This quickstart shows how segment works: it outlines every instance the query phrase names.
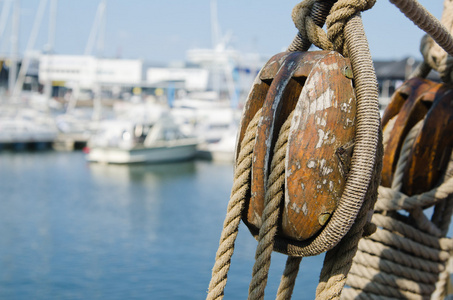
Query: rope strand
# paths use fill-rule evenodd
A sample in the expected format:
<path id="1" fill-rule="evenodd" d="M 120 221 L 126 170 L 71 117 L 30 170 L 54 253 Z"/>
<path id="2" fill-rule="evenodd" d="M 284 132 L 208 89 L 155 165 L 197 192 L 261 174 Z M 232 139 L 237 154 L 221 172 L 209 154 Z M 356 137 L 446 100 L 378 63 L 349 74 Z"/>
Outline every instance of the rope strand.
<path id="1" fill-rule="evenodd" d="M 284 194 L 285 170 L 285 160 L 289 131 L 293 114 L 291 113 L 280 130 L 278 139 L 275 146 L 273 157 L 271 163 L 271 173 L 268 180 L 268 187 L 265 196 L 265 207 L 262 215 L 263 223 L 260 228 L 258 240 L 259 242 L 256 251 L 255 260 L 255 264 L 253 268 L 252 280 L 249 289 L 249 300 L 256 299 L 264 299 L 264 290 L 267 282 L 267 278 L 274 244 L 274 237 L 277 231 L 278 220 L 280 212 L 280 209 Z"/>
<path id="2" fill-rule="evenodd" d="M 224 291 L 227 280 L 227 275 L 231 262 L 231 258 L 234 251 L 234 244 L 238 233 L 238 229 L 245 200 L 246 194 L 249 189 L 249 182 L 252 159 L 252 155 L 255 138 L 256 130 L 261 113 L 261 111 L 258 111 L 247 128 L 247 132 L 241 144 L 241 149 L 239 154 L 229 205 L 228 203 L 227 214 L 225 220 L 213 269 L 207 297 L 208 300 L 215 299 L 223 299 Z"/>

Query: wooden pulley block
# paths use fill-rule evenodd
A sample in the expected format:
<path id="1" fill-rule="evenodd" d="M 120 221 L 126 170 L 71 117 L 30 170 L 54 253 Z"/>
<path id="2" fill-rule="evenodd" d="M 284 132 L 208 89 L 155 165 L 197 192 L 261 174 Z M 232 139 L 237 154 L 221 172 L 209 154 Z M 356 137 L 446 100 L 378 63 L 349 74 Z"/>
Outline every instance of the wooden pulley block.
<path id="1" fill-rule="evenodd" d="M 431 106 L 436 91 L 441 85 L 424 79 L 415 78 L 406 82 L 399 88 L 395 92 L 383 116 L 382 124 L 384 131 L 390 119 L 396 117 L 392 130 L 390 132 L 388 141 L 384 151 L 383 162 L 383 166 L 381 176 L 381 185 L 387 187 L 391 186 L 401 149 L 405 138 L 413 126 L 423 119 Z"/>
<path id="2" fill-rule="evenodd" d="M 261 118 L 258 126 L 253 153 L 252 166 L 251 191 L 243 219 L 253 234 L 257 233 L 263 221 L 262 217 L 268 178 L 270 174 L 270 164 L 280 129 L 289 116 L 293 112 L 286 151 L 285 166 L 285 193 L 278 236 L 298 241 L 305 241 L 314 237 L 325 226 L 336 207 L 343 191 L 349 168 L 355 134 L 356 103 L 351 70 L 349 61 L 336 52 L 317 51 L 315 52 L 292 52 L 279 54 L 270 59 L 260 72 L 248 97 L 240 126 L 237 150 L 238 154 L 247 126 L 257 111 L 261 108 Z"/>
<path id="3" fill-rule="evenodd" d="M 390 148 L 390 141 L 384 152 L 384 167 L 389 164 L 388 158 L 392 158 L 395 164 L 399 157 L 401 150 L 394 146 L 396 143 L 402 145 L 409 130 L 419 121 L 424 119 L 423 124 L 416 136 L 409 154 L 404 171 L 401 191 L 408 195 L 413 195 L 428 191 L 436 186 L 448 163 L 450 158 L 453 146 L 453 136 L 451 133 L 453 129 L 453 90 L 444 84 L 423 80 L 425 83 L 412 91 L 396 116 L 396 120 L 390 136 L 393 141 Z M 383 176 L 382 184 L 391 185 L 391 181 L 393 174 L 389 172 L 389 168 L 385 169 L 386 173 L 386 181 Z M 421 79 L 411 79 L 412 83 Z"/>
<path id="4" fill-rule="evenodd" d="M 413 99 L 417 98 L 417 94 L 419 95 L 425 92 L 432 87 L 433 83 L 428 80 L 420 78 L 414 78 L 405 82 L 393 93 L 392 98 L 385 110 L 382 118 L 381 123 L 383 128 L 387 125 L 388 121 L 397 115 L 408 98 L 410 97 Z"/>

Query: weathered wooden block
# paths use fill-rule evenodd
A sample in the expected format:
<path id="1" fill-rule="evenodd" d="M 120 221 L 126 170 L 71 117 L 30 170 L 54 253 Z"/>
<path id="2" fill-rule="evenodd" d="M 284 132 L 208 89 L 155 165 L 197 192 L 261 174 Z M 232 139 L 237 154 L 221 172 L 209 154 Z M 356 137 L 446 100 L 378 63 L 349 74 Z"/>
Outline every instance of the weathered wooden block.
<path id="1" fill-rule="evenodd" d="M 246 213 L 242 218 L 252 231 L 257 232 L 262 224 L 262 216 L 268 177 L 270 173 L 270 164 L 279 130 L 292 111 L 294 112 L 290 130 L 285 165 L 285 199 L 283 203 L 279 234 L 289 238 L 301 241 L 311 238 L 317 234 L 327 222 L 335 209 L 340 198 L 346 181 L 353 148 L 355 132 L 356 102 L 351 71 L 349 61 L 336 52 L 318 51 L 314 52 L 301 52 L 281 53 L 270 59 L 258 76 L 246 103 L 239 133 L 238 141 L 242 140 L 247 126 L 258 110 L 262 107 L 262 113 L 257 132 L 253 156 L 251 187 L 250 195 L 248 199 Z M 237 153 L 241 147 L 238 142 Z"/>

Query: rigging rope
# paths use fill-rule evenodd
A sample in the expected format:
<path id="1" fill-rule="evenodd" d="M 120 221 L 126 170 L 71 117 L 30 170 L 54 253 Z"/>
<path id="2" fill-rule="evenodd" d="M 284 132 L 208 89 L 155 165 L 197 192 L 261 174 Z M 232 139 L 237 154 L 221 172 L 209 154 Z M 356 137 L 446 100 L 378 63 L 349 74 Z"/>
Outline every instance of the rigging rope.
<path id="1" fill-rule="evenodd" d="M 249 299 L 262 299 L 264 296 L 264 290 L 267 282 L 267 278 L 271 260 L 271 256 L 274 246 L 274 238 L 277 231 L 278 220 L 280 213 L 280 209 L 284 194 L 285 172 L 285 160 L 290 126 L 294 110 L 287 119 L 280 130 L 277 142 L 274 149 L 274 153 L 271 164 L 271 172 L 268 181 L 268 187 L 266 191 L 265 202 L 265 206 L 262 217 L 263 221 L 259 231 L 258 244 L 255 257 L 255 264 L 253 268 L 252 279 L 249 289 Z"/>
<path id="2" fill-rule="evenodd" d="M 250 171 L 252 160 L 252 155 L 256 131 L 261 112 L 262 111 L 258 111 L 248 126 L 247 131 L 242 143 L 243 145 L 237 159 L 232 190 L 223 229 L 221 236 L 214 266 L 208 292 L 207 299 L 223 299 L 224 291 L 227 280 L 227 275 L 231 262 L 231 258 L 233 254 L 235 241 L 237 234 L 246 195 L 249 189 L 249 183 Z"/>
<path id="3" fill-rule="evenodd" d="M 388 133 L 384 133 L 383 142 L 379 116 L 377 82 L 361 19 L 360 12 L 371 8 L 376 0 L 346 0 L 334 1 L 306 0 L 294 8 L 292 17 L 299 31 L 287 51 L 306 51 L 312 44 L 324 50 L 335 50 L 350 58 L 356 88 L 357 102 L 356 138 L 349 176 L 340 203 L 324 230 L 307 246 L 288 244 L 283 247 L 273 238 L 276 234 L 280 207 L 284 194 L 284 165 L 290 116 L 282 127 L 271 163 L 271 172 L 267 186 L 264 211 L 262 217 L 264 221 L 257 236 L 258 244 L 249 292 L 249 299 L 263 299 L 271 257 L 272 249 L 289 254 L 277 294 L 277 299 L 290 299 L 302 257 L 327 251 L 315 299 L 333 299 L 357 297 L 356 299 L 392 299 L 397 296 L 416 298 L 420 295 L 441 294 L 441 286 L 433 287 L 439 272 L 445 281 L 445 263 L 453 246 L 450 239 L 444 239 L 452 211 L 453 177 L 445 179 L 444 183 L 437 188 L 423 194 L 410 197 L 398 192 L 401 185 L 401 173 L 396 175 L 391 188 L 379 187 L 379 200 L 376 204 L 375 210 L 386 211 L 406 209 L 426 233 L 420 233 L 408 225 L 396 223 L 391 214 L 375 214 L 371 221 L 380 227 L 376 233 L 365 239 L 360 238 L 370 235 L 376 228 L 369 223 L 370 213 L 376 201 L 382 154 L 382 143 L 386 144 Z M 240 220 L 249 188 L 253 146 L 261 111 L 258 111 L 247 128 L 236 164 L 234 182 L 210 284 L 207 299 L 222 299 Z M 435 41 L 449 53 L 453 53 L 453 40 L 448 31 L 416 1 L 390 0 L 418 26 L 432 36 Z M 436 205 L 433 221 L 429 221 L 424 215 L 421 206 Z M 419 257 L 408 257 L 398 251 L 392 251 L 392 247 L 404 249 Z M 430 67 L 425 63 L 417 69 L 418 74 L 428 74 Z M 397 168 L 398 172 L 403 168 L 407 155 L 402 154 Z M 393 285 L 381 294 L 377 292 L 388 284 Z M 370 277 L 377 280 L 371 284 L 363 278 Z M 327 25 L 327 33 L 321 29 L 325 21 Z M 351 288 L 343 289 L 347 279 Z M 395 235 L 393 231 L 401 232 L 402 237 Z M 405 279 L 398 278 L 399 274 L 405 274 Z M 376 272 L 376 265 L 384 267 Z"/>
<path id="4" fill-rule="evenodd" d="M 436 193 L 437 188 L 424 194 L 431 194 L 430 201 L 401 201 L 399 197 L 383 197 L 381 190 L 398 191 L 401 186 L 401 176 L 395 176 L 391 189 L 380 187 L 380 193 L 375 209 L 378 213 L 374 214 L 372 221 L 378 226 L 377 232 L 359 242 L 359 250 L 354 260 L 347 282 L 350 287 L 343 290 L 342 299 L 380 299 L 393 298 L 425 299 L 430 296 L 430 299 L 442 299 L 445 295 L 445 287 L 449 276 L 444 266 L 450 257 L 450 252 L 453 248 L 452 239 L 442 237 L 446 235 L 446 228 L 450 222 L 452 211 L 451 200 L 453 181 L 450 173 L 443 181 L 442 185 L 449 189 L 451 193 Z M 412 128 L 405 140 L 395 174 L 400 173 L 407 161 L 408 156 L 404 154 L 411 146 L 424 121 L 422 120 Z M 420 208 L 429 205 L 442 204 L 448 202 L 448 207 L 443 205 L 442 210 L 436 210 L 430 222 Z M 400 221 L 401 217 L 397 212 L 403 209 L 407 210 L 415 220 L 416 224 L 406 224 L 406 222 Z M 404 199 L 420 199 L 421 194 L 411 197 L 404 196 Z M 450 163 L 450 169 L 453 168 L 453 159 Z M 384 131 L 390 131 L 391 127 Z"/>

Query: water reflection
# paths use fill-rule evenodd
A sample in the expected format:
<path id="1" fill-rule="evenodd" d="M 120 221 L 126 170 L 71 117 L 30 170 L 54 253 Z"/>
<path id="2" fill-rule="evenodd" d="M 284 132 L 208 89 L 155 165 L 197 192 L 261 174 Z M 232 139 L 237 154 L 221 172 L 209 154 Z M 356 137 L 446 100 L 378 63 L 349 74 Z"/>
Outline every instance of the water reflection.
<path id="1" fill-rule="evenodd" d="M 0 299 L 182 299 L 199 299 L 204 297 L 210 274 L 231 186 L 232 166 L 218 166 L 203 162 L 188 162 L 179 164 L 118 166 L 87 164 L 82 153 L 0 153 L 0 190 L 3 196 L 0 216 Z M 175 290 L 176 280 L 182 288 Z"/>
<path id="2" fill-rule="evenodd" d="M 47 153 L 0 153 L 0 190 L 3 196 L 0 216 L 0 299 L 205 299 L 232 184 L 233 166 L 199 161 L 164 165 L 102 165 L 85 163 L 83 154 L 78 152 L 64 153 L 51 152 Z M 257 243 L 245 227 L 241 225 L 227 287 L 228 299 L 246 299 Z M 295 289 L 303 292 L 301 299 L 312 299 L 320 268 L 318 258 L 312 266 L 305 258 L 303 263 L 305 270 L 317 270 L 301 272 L 301 287 Z M 275 296 L 285 259 L 283 255 L 274 254 L 272 261 L 267 295 Z"/>
<path id="3" fill-rule="evenodd" d="M 120 182 L 131 182 L 154 183 L 162 178 L 164 179 L 176 176 L 186 176 L 194 173 L 196 170 L 194 161 L 190 161 L 186 162 L 161 164 L 143 164 L 121 165 L 116 165 L 100 164 L 94 163 L 89 165 L 89 167 L 94 179 L 103 180 L 114 180 Z"/>

